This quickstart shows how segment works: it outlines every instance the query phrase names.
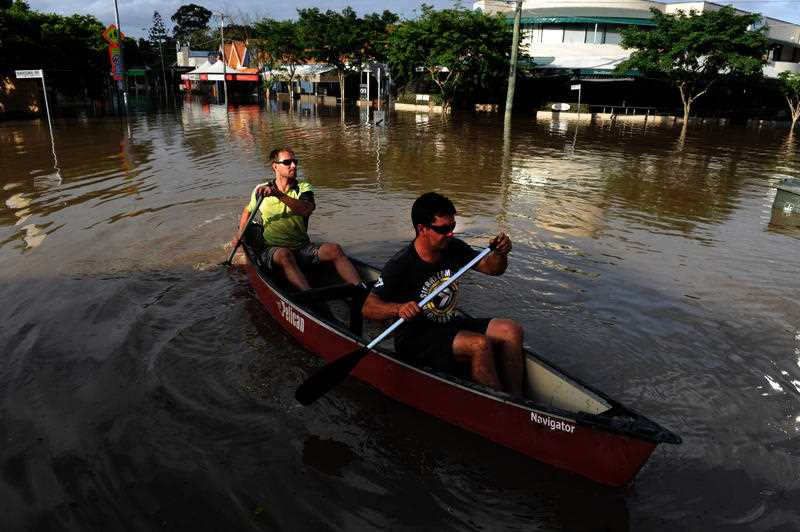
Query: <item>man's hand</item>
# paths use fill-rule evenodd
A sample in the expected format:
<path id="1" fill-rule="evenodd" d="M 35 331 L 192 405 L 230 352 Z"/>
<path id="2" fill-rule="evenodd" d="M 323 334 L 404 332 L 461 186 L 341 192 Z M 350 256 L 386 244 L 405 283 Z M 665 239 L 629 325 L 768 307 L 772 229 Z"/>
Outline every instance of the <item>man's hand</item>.
<path id="1" fill-rule="evenodd" d="M 268 185 L 259 186 L 256 190 L 257 197 L 258 196 L 268 197 L 272 196 L 279 197 L 284 194 L 280 192 L 277 187 L 270 184 L 266 184 Z"/>
<path id="2" fill-rule="evenodd" d="M 415 301 L 411 301 L 406 303 L 399 305 L 398 310 L 398 316 L 406 321 L 413 319 L 421 313 L 421 309 Z"/>
<path id="3" fill-rule="evenodd" d="M 503 256 L 507 255 L 512 249 L 512 244 L 510 238 L 504 233 L 500 233 L 490 242 L 490 246 L 493 246 L 493 253 Z"/>

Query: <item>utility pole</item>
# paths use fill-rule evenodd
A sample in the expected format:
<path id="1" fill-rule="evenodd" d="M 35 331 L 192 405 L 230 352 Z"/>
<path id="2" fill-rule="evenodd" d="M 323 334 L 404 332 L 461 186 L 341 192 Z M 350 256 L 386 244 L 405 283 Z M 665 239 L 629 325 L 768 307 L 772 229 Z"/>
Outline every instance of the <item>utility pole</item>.
<path id="1" fill-rule="evenodd" d="M 124 52 L 122 31 L 120 26 L 117 0 L 114 0 L 115 8 L 115 19 L 118 35 L 119 33 L 120 62 L 123 87 L 123 100 L 126 113 L 127 115 L 128 109 L 127 75 L 124 59 Z"/>
<path id="2" fill-rule="evenodd" d="M 226 112 L 227 112 L 228 101 L 227 80 L 227 73 L 225 52 L 224 41 L 224 20 L 225 16 L 223 12 L 219 12 L 220 19 L 221 43 L 222 52 L 223 70 L 223 74 L 224 96 L 225 100 Z"/>
<path id="3" fill-rule="evenodd" d="M 523 0 L 516 0 L 516 5 L 513 30 L 512 44 L 508 83 L 504 122 L 506 126 L 510 125 L 515 89 L 516 72 L 518 52 L 520 24 Z"/>
<path id="4" fill-rule="evenodd" d="M 166 76 L 165 71 L 165 66 L 164 62 L 162 45 L 162 41 L 159 37 L 159 49 L 161 61 L 162 71 L 162 75 L 165 93 L 164 94 L 165 102 L 169 101 L 168 100 L 168 92 Z"/>

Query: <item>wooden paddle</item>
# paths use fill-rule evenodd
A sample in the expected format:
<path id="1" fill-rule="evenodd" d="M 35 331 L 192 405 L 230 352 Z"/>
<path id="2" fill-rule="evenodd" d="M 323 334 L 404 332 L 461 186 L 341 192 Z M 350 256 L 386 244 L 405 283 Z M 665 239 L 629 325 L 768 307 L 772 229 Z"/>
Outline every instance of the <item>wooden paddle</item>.
<path id="1" fill-rule="evenodd" d="M 379 344 L 398 328 L 405 320 L 400 318 L 363 348 L 357 350 L 344 355 L 322 367 L 298 387 L 294 396 L 302 405 L 309 405 L 344 380 L 361 360 L 369 353 L 371 349 Z M 417 304 L 421 309 L 435 297 L 493 250 L 493 246 L 489 246 L 464 266 L 446 281 Z"/>
<path id="2" fill-rule="evenodd" d="M 235 244 L 229 257 L 226 261 L 221 264 L 225 265 L 230 265 L 237 250 L 241 243 L 243 237 L 247 229 L 259 211 L 259 207 L 266 196 L 262 195 L 259 195 L 257 202 L 253 210 L 248 218 L 246 223 L 238 236 Z"/>

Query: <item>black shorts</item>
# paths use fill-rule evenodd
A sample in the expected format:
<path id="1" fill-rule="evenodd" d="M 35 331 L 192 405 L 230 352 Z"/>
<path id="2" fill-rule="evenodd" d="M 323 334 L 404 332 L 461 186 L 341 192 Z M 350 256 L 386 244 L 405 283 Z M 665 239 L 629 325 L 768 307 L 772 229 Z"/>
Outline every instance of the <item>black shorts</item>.
<path id="1" fill-rule="evenodd" d="M 482 334 L 486 334 L 491 318 L 478 318 L 458 317 L 448 323 L 424 325 L 410 324 L 410 328 L 397 336 L 395 340 L 395 348 L 400 358 L 424 366 L 428 366 L 441 371 L 455 372 L 462 366 L 455 360 L 453 352 L 453 342 L 458 332 L 466 330 Z M 420 317 L 416 319 L 425 320 Z"/>

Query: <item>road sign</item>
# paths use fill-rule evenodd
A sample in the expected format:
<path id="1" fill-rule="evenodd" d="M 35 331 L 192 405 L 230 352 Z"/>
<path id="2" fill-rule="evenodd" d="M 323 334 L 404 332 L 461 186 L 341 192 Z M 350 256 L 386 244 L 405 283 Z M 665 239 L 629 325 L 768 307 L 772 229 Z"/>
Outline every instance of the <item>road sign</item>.
<path id="1" fill-rule="evenodd" d="M 581 85 L 579 84 L 574 84 L 572 85 L 571 86 L 571 90 L 579 90 L 581 89 Z"/>
<path id="2" fill-rule="evenodd" d="M 364 83 L 363 83 L 361 84 L 360 85 L 360 99 L 363 100 L 368 100 L 368 85 Z"/>
<path id="3" fill-rule="evenodd" d="M 35 70 L 15 70 L 16 78 L 20 79 L 31 78 L 43 78 L 43 72 L 40 68 Z"/>

